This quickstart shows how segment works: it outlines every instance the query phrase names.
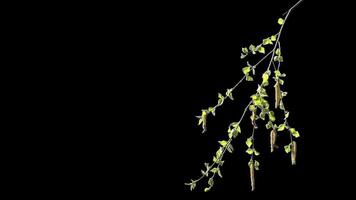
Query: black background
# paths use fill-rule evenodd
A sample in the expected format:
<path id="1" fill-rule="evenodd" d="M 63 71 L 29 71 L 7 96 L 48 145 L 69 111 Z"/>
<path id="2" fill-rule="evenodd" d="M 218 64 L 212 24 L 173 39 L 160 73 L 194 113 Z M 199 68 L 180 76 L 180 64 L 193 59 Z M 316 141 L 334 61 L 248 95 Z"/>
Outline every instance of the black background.
<path id="1" fill-rule="evenodd" d="M 90 80 L 89 93 L 96 92 L 90 95 L 90 103 L 84 109 L 86 115 L 94 118 L 84 122 L 89 134 L 82 134 L 86 148 L 79 150 L 78 159 L 74 159 L 78 166 L 70 169 L 75 175 L 71 184 L 78 185 L 86 193 L 118 195 L 131 190 L 135 194 L 178 194 L 193 195 L 183 183 L 199 176 L 204 162 L 210 161 L 218 146 L 217 141 L 226 138 L 226 128 L 230 122 L 238 120 L 256 86 L 246 82 L 234 92 L 235 102 L 227 101 L 223 108 L 217 110 L 217 116 L 208 120 L 208 132 L 202 135 L 195 116 L 200 114 L 200 109 L 216 104 L 218 91 L 222 93 L 237 82 L 242 76 L 241 68 L 245 66 L 245 61 L 239 60 L 241 47 L 260 43 L 262 39 L 278 31 L 277 19 L 296 1 L 259 1 L 251 0 L 232 3 L 202 2 L 139 3 L 132 5 L 123 5 L 113 11 L 107 7 L 91 12 L 89 35 L 83 39 L 86 48 L 95 50 L 93 56 L 86 57 L 94 75 L 85 78 Z M 243 125 L 243 134 L 234 142 L 235 152 L 226 156 L 222 171 L 224 178 L 216 180 L 212 193 L 230 194 L 236 197 L 267 195 L 276 199 L 294 196 L 306 197 L 309 193 L 320 194 L 349 191 L 351 185 L 344 182 L 350 177 L 353 169 L 352 156 L 348 156 L 352 147 L 352 140 L 347 138 L 353 131 L 352 117 L 347 116 L 353 107 L 352 87 L 353 83 L 349 54 L 352 40 L 348 40 L 351 25 L 344 25 L 350 13 L 345 11 L 344 5 L 324 2 L 322 5 L 306 0 L 292 12 L 286 24 L 281 40 L 285 61 L 280 69 L 287 74 L 284 89 L 289 92 L 285 102 L 290 112 L 289 124 L 299 130 L 297 166 L 290 166 L 290 158 L 281 148 L 274 154 L 268 153 L 268 135 L 262 128 L 258 130 L 257 145 L 261 152 L 260 160 L 261 168 L 256 177 L 256 192 L 250 193 L 250 187 L 245 140 L 250 134 L 248 124 Z M 196 187 L 201 192 L 206 181 Z M 258 67 L 265 68 L 266 62 Z"/>

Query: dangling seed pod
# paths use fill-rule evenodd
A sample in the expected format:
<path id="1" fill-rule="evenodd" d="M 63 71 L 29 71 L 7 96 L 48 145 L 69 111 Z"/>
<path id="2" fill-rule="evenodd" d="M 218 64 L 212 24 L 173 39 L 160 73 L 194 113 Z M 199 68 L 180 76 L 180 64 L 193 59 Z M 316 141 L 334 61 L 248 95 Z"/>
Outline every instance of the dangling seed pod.
<path id="1" fill-rule="evenodd" d="M 277 78 L 276 83 L 274 86 L 275 90 L 275 109 L 277 109 L 279 107 L 281 99 L 281 92 L 279 82 Z"/>
<path id="2" fill-rule="evenodd" d="M 254 191 L 255 189 L 255 176 L 254 172 L 255 168 L 253 160 L 251 159 L 249 163 L 250 173 L 251 189 L 251 191 Z"/>
<path id="3" fill-rule="evenodd" d="M 276 139 L 276 130 L 273 128 L 270 133 L 270 144 L 271 152 L 275 151 L 274 150 Z"/>
<path id="4" fill-rule="evenodd" d="M 291 161 L 292 165 L 296 165 L 296 157 L 297 149 L 297 145 L 295 141 L 293 141 L 291 145 Z"/>

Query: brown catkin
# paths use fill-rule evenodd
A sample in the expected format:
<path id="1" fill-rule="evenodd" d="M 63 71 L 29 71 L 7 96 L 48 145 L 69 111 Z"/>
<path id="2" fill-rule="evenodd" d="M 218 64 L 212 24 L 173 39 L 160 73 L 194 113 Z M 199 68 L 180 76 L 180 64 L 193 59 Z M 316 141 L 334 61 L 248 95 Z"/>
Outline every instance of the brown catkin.
<path id="1" fill-rule="evenodd" d="M 276 139 L 276 133 L 275 129 L 272 129 L 270 133 L 270 144 L 271 152 L 275 151 L 274 150 Z"/>
<path id="2" fill-rule="evenodd" d="M 255 189 L 255 178 L 254 169 L 255 171 L 254 166 L 254 164 L 252 163 L 249 165 L 250 169 L 250 175 L 251 187 L 251 191 L 254 191 Z"/>
<path id="3" fill-rule="evenodd" d="M 291 159 L 292 165 L 296 165 L 296 157 L 297 149 L 297 145 L 295 141 L 293 141 L 291 147 Z"/>
<path id="4" fill-rule="evenodd" d="M 275 108 L 276 110 L 279 106 L 281 98 L 281 93 L 280 86 L 278 81 L 277 79 L 275 86 L 274 84 L 275 92 Z"/>

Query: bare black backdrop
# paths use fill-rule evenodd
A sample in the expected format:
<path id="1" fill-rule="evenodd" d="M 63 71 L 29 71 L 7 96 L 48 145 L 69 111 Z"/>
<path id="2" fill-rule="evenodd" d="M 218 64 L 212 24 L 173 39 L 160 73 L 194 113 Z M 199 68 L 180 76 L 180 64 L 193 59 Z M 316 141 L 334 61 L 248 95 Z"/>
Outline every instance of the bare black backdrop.
<path id="1" fill-rule="evenodd" d="M 98 63 L 110 67 L 94 81 L 103 85 L 97 98 L 101 102 L 99 108 L 102 123 L 96 133 L 102 133 L 100 139 L 93 144 L 93 154 L 99 158 L 91 163 L 93 175 L 86 178 L 93 192 L 115 194 L 123 189 L 156 194 L 172 194 L 183 193 L 190 194 L 184 182 L 199 175 L 204 162 L 209 161 L 218 147 L 217 141 L 226 137 L 226 128 L 230 122 L 239 118 L 255 87 L 252 83 L 245 84 L 234 93 L 235 102 L 227 102 L 224 107 L 218 110 L 215 118 L 209 118 L 209 132 L 202 134 L 195 117 L 202 109 L 214 104 L 217 99 L 217 94 L 234 85 L 242 76 L 241 68 L 246 64 L 239 59 L 241 47 L 258 43 L 264 38 L 276 32 L 278 27 L 275 21 L 297 1 L 260 1 L 250 0 L 229 4 L 213 2 L 191 3 L 145 3 L 119 8 L 122 13 L 106 12 L 96 28 L 98 48 L 101 56 Z M 301 137 L 298 141 L 298 153 L 297 166 L 291 167 L 289 156 L 285 154 L 281 147 L 276 154 L 268 154 L 268 137 L 265 131 L 259 130 L 257 134 L 257 144 L 262 152 L 261 159 L 261 169 L 256 176 L 256 191 L 251 195 L 272 195 L 277 199 L 293 195 L 306 197 L 307 193 L 320 194 L 324 192 L 348 190 L 344 180 L 350 166 L 347 155 L 349 147 L 344 135 L 349 134 L 352 127 L 344 113 L 353 100 L 346 91 L 350 84 L 345 73 L 348 67 L 345 56 L 342 52 L 347 53 L 341 40 L 346 38 L 348 28 L 342 24 L 346 17 L 340 15 L 335 5 L 325 3 L 321 6 L 312 1 L 305 1 L 292 12 L 287 22 L 281 39 L 285 61 L 281 69 L 287 74 L 285 88 L 289 93 L 286 100 L 286 105 L 290 111 L 290 123 L 300 131 Z M 249 129 L 246 125 L 243 129 L 243 135 L 234 142 L 235 152 L 227 156 L 222 170 L 224 178 L 216 181 L 213 192 L 245 196 L 250 194 L 249 178 L 244 141 L 249 134 Z M 203 188 L 199 184 L 198 191 Z"/>

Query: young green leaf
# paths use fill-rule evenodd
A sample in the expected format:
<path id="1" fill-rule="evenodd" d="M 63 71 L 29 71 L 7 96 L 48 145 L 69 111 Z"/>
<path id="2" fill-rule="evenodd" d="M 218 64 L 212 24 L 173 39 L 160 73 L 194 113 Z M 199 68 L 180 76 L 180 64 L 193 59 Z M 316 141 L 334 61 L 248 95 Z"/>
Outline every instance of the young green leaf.
<path id="1" fill-rule="evenodd" d="M 232 94 L 232 89 L 227 89 L 226 96 L 227 96 L 232 100 L 234 100 Z"/>
<path id="2" fill-rule="evenodd" d="M 275 52 L 276 55 L 279 56 L 281 55 L 281 51 L 278 47 Z"/>
<path id="3" fill-rule="evenodd" d="M 255 159 L 254 164 L 255 170 L 259 170 L 259 166 L 260 166 L 259 162 L 256 160 Z"/>
<path id="4" fill-rule="evenodd" d="M 270 121 L 274 122 L 276 119 L 274 115 L 274 113 L 275 112 L 271 111 L 267 114 L 269 114 L 269 117 Z"/>
<path id="5" fill-rule="evenodd" d="M 291 144 L 287 145 L 286 146 L 285 144 L 284 149 L 286 153 L 290 153 L 291 149 Z"/>
<path id="6" fill-rule="evenodd" d="M 249 148 L 246 150 L 246 154 L 247 152 L 250 156 L 251 155 L 254 153 L 253 149 Z"/>
<path id="7" fill-rule="evenodd" d="M 271 38 L 271 41 L 274 41 L 272 42 L 276 41 L 277 37 L 276 39 L 276 35 L 273 35 L 269 38 Z"/>
<path id="8" fill-rule="evenodd" d="M 280 18 L 279 17 L 278 22 L 279 25 L 283 25 L 284 21 L 284 19 Z"/>
<path id="9" fill-rule="evenodd" d="M 214 184 L 214 181 L 212 177 L 210 179 L 209 177 L 208 183 L 211 188 Z"/>
<path id="10" fill-rule="evenodd" d="M 246 145 L 250 148 L 251 147 L 253 142 L 253 138 L 251 137 L 247 139 L 245 143 L 246 143 Z"/>
<path id="11" fill-rule="evenodd" d="M 242 53 L 244 54 L 248 54 L 248 48 L 244 47 L 243 49 L 242 47 Z"/>
<path id="12" fill-rule="evenodd" d="M 227 148 L 227 151 L 231 153 L 233 153 L 234 148 L 233 147 L 230 143 Z"/>
<path id="13" fill-rule="evenodd" d="M 266 129 L 269 129 L 273 127 L 273 123 L 274 122 L 270 121 L 266 124 Z"/>
<path id="14" fill-rule="evenodd" d="M 226 146 L 228 142 L 224 140 L 220 141 L 219 142 L 222 147 L 225 147 Z"/>
<path id="15" fill-rule="evenodd" d="M 220 93 L 218 93 L 218 98 L 220 99 L 224 99 L 224 96 Z"/>
<path id="16" fill-rule="evenodd" d="M 277 131 L 283 131 L 286 127 L 287 126 L 283 123 L 284 124 L 280 124 L 277 129 Z"/>
<path id="17" fill-rule="evenodd" d="M 261 47 L 258 48 L 258 52 L 264 54 L 265 54 L 265 48 L 261 46 Z"/>
<path id="18" fill-rule="evenodd" d="M 249 67 L 244 67 L 242 70 L 245 75 L 246 75 L 250 72 L 251 68 Z"/>
<path id="19" fill-rule="evenodd" d="M 204 189 L 204 193 L 205 192 L 211 191 L 209 190 L 212 188 L 208 187 Z"/>
<path id="20" fill-rule="evenodd" d="M 246 81 L 253 81 L 253 78 L 250 76 L 246 75 Z"/>
<path id="21" fill-rule="evenodd" d="M 296 128 L 290 128 L 289 130 L 292 135 L 296 138 L 300 137 L 300 136 L 299 132 L 294 129 Z"/>
<path id="22" fill-rule="evenodd" d="M 272 46 L 273 43 L 271 39 L 272 38 L 266 38 L 265 40 L 264 38 L 262 44 L 265 45 L 271 44 Z"/>
<path id="23" fill-rule="evenodd" d="M 256 156 L 260 155 L 260 153 L 255 149 L 253 149 L 253 151 Z"/>

